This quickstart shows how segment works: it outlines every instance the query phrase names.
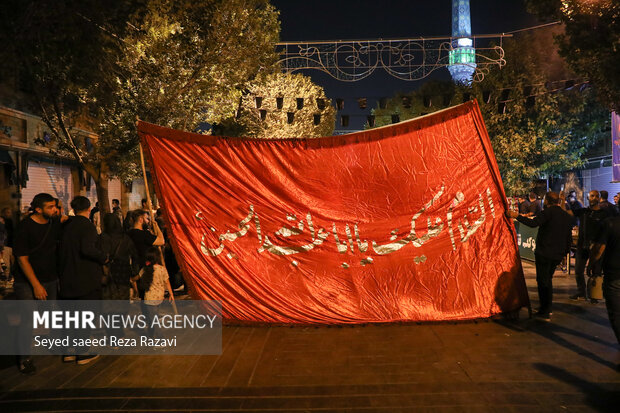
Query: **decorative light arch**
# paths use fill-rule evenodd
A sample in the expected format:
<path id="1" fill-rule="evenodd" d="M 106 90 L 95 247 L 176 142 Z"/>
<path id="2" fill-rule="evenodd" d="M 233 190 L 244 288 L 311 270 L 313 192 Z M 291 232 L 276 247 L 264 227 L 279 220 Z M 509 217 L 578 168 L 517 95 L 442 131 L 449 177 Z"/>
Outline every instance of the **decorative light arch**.
<path id="1" fill-rule="evenodd" d="M 362 80 L 378 69 L 383 69 L 395 78 L 409 81 L 422 80 L 437 70 L 454 64 L 455 54 L 458 50 L 458 37 L 421 37 L 406 39 L 346 40 L 299 42 L 283 42 L 277 44 L 277 50 L 281 57 L 280 62 L 283 71 L 288 72 L 313 69 L 325 72 L 337 80 L 351 82 Z M 481 81 L 493 66 L 502 67 L 506 64 L 502 43 L 503 37 L 511 37 L 511 34 L 469 36 L 474 51 L 459 63 L 474 70 L 473 81 Z"/>

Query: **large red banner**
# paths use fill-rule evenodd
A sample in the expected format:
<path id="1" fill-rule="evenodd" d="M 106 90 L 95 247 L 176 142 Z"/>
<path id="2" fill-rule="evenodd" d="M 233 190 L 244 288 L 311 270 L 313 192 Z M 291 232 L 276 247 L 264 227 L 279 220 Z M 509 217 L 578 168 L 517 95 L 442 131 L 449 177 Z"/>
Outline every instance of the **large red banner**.
<path id="1" fill-rule="evenodd" d="M 352 323 L 471 319 L 519 309 L 529 303 L 511 222 L 504 215 L 506 201 L 497 166 L 477 103 L 469 103 L 396 125 L 348 135 L 312 139 L 262 140 L 213 137 L 182 132 L 140 122 L 138 128 L 153 174 L 175 250 L 194 299 L 221 299 L 225 319 L 246 322 L 289 323 Z"/>

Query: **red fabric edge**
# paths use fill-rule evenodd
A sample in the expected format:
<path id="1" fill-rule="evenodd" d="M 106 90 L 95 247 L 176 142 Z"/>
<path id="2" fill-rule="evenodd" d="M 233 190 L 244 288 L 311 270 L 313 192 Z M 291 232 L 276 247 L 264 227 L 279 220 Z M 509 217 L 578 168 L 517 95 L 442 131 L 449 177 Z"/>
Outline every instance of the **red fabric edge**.
<path id="1" fill-rule="evenodd" d="M 489 135 L 484 122 L 477 100 L 473 100 L 473 107 L 471 113 L 483 147 L 488 164 L 498 191 L 501 195 L 501 199 L 504 205 L 504 210 L 508 210 L 508 203 L 496 158 L 495 157 Z M 530 312 L 531 312 L 531 305 L 524 276 L 521 260 L 517 260 L 517 270 L 521 273 L 520 282 L 520 295 Z M 518 246 L 516 230 L 511 219 L 504 215 L 504 221 L 508 227 L 512 235 L 513 240 L 513 244 L 518 255 Z"/>
<path id="2" fill-rule="evenodd" d="M 296 142 L 309 148 L 331 147 L 353 143 L 366 142 L 392 137 L 428 127 L 471 112 L 477 105 L 473 100 L 460 105 L 407 121 L 374 129 L 343 135 L 315 138 L 299 138 L 277 139 L 279 141 L 289 141 Z M 221 140 L 225 140 L 228 144 L 251 141 L 268 143 L 276 139 L 242 138 L 213 136 L 181 131 L 141 121 L 137 121 L 138 133 L 143 144 L 148 144 L 144 136 L 151 135 L 172 140 L 207 145 L 215 145 Z"/>
<path id="3" fill-rule="evenodd" d="M 149 166 L 149 170 L 153 179 L 155 189 L 158 201 L 160 202 L 163 209 L 163 217 L 166 224 L 166 227 L 171 229 L 171 224 L 167 212 L 168 208 L 167 208 L 165 199 L 161 195 L 160 183 L 158 178 L 158 174 L 155 172 L 154 163 L 152 157 L 152 153 L 145 134 L 140 133 L 139 129 L 140 144 L 142 146 L 146 162 Z M 193 277 L 190 281 L 190 277 L 184 277 L 183 279 L 189 295 L 193 300 L 197 297 Z M 176 237 L 169 237 L 175 257 L 181 257 L 180 249 L 177 243 Z M 189 274 L 187 269 L 185 259 L 178 263 L 184 274 Z"/>
<path id="4" fill-rule="evenodd" d="M 492 176 L 506 210 L 508 205 L 499 169 L 477 100 L 472 100 L 460 105 L 397 124 L 345 135 L 317 138 L 292 138 L 283 140 L 299 142 L 308 148 L 332 147 L 354 143 L 373 141 L 391 137 L 432 126 L 452 118 L 470 113 L 478 132 Z M 161 195 L 160 182 L 154 168 L 151 149 L 147 140 L 148 135 L 184 142 L 215 145 L 221 140 L 226 140 L 228 144 L 236 142 L 254 141 L 270 143 L 270 139 L 234 138 L 199 134 L 177 130 L 138 120 L 136 124 L 141 145 L 145 148 L 145 156 L 154 181 L 155 190 L 163 209 L 163 216 L 168 228 L 171 228 L 167 212 L 166 202 Z M 531 312 L 531 305 L 525 282 L 521 261 L 517 260 L 518 269 L 522 275 L 520 289 L 521 298 L 525 300 Z M 290 325 L 286 323 L 270 323 L 245 321 L 234 319 L 224 319 L 225 325 Z M 507 217 L 503 217 L 513 236 L 513 243 L 518 254 L 517 236 L 514 226 Z M 195 298 L 195 286 L 193 280 L 183 279 L 187 284 L 189 296 Z M 171 245 L 176 256 L 180 256 L 180 250 L 175 237 L 170 237 Z M 180 266 L 184 274 L 188 274 L 185 260 L 181 260 Z M 295 326 L 306 326 L 315 324 L 296 323 Z M 455 320 L 445 320 L 450 323 Z"/>

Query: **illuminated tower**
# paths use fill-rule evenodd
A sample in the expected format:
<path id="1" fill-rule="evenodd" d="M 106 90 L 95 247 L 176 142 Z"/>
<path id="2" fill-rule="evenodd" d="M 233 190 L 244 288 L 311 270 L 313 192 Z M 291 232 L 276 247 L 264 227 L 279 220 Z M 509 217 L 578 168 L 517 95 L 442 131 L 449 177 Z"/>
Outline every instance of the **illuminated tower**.
<path id="1" fill-rule="evenodd" d="M 449 64 L 448 68 L 454 82 L 461 83 L 470 84 L 476 67 L 476 60 L 475 51 L 471 37 L 471 28 L 470 7 L 469 0 L 452 0 L 452 37 L 456 39 L 452 43 L 453 49 L 449 53 Z"/>

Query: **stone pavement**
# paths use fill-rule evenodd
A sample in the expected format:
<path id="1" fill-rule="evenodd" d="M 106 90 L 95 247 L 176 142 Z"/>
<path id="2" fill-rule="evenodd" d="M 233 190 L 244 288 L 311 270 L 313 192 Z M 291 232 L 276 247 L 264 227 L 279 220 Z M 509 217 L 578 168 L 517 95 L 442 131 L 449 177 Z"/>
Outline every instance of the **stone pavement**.
<path id="1" fill-rule="evenodd" d="M 518 321 L 488 320 L 475 322 L 345 327 L 225 327 L 223 337 L 223 354 L 215 356 L 104 356 L 89 365 L 62 364 L 59 357 L 37 357 L 37 375 L 26 377 L 18 373 L 10 358 L 6 357 L 0 371 L 0 412 L 37 411 L 163 411 L 186 412 L 190 411 L 331 412 L 573 412 L 620 411 L 620 348 L 609 325 L 604 305 L 570 301 L 567 296 L 574 291 L 574 280 L 557 276 L 555 283 L 555 305 L 552 323 L 528 319 L 526 310 L 522 310 Z M 537 303 L 533 265 L 524 261 L 528 287 L 534 308 Z"/>

